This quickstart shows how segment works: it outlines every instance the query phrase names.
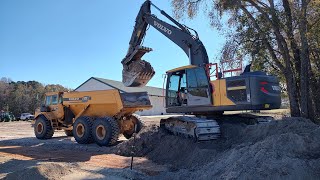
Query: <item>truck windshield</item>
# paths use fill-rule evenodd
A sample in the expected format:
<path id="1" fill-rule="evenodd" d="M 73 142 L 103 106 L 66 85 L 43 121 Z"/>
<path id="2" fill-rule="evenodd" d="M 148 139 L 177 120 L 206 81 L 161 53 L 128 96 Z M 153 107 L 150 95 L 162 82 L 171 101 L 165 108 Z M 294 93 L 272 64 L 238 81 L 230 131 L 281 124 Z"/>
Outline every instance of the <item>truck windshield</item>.
<path id="1" fill-rule="evenodd" d="M 58 101 L 58 95 L 54 95 L 52 96 L 52 100 L 51 104 L 53 105 L 57 105 Z"/>
<path id="2" fill-rule="evenodd" d="M 46 98 L 45 105 L 48 106 L 50 105 L 51 101 L 51 96 L 46 96 Z"/>

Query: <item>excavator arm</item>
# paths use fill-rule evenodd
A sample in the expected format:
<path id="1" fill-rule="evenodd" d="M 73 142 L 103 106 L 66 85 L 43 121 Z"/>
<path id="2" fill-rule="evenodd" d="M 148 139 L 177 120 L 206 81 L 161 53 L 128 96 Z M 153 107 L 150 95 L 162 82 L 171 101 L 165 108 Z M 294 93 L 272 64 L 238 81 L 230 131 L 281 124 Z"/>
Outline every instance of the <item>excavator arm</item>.
<path id="1" fill-rule="evenodd" d="M 177 45 L 186 53 L 189 58 L 189 63 L 192 65 L 203 66 L 209 63 L 207 53 L 205 47 L 199 39 L 196 31 L 183 25 L 179 23 L 171 17 L 165 12 L 159 9 L 158 7 L 151 3 L 151 1 L 147 0 L 142 5 L 136 19 L 136 23 L 134 29 L 129 45 L 129 48 L 126 57 L 122 60 L 123 68 L 123 81 L 124 85 L 131 87 L 137 87 L 146 85 L 155 73 L 150 63 L 141 59 L 144 54 L 153 50 L 142 46 L 143 39 L 146 34 L 147 27 L 149 24 Z M 151 5 L 161 12 L 162 16 L 163 15 L 177 26 L 174 26 L 157 18 L 156 16 L 151 14 Z M 196 32 L 194 36 L 189 30 Z"/>

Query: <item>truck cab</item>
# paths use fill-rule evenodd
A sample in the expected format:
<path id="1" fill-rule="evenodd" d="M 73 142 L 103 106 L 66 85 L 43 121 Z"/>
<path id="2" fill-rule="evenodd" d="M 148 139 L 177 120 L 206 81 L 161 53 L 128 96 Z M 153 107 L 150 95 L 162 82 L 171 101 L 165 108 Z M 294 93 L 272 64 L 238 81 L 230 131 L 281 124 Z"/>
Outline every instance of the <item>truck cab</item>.
<path id="1" fill-rule="evenodd" d="M 64 118 L 63 96 L 63 92 L 49 92 L 45 94 L 45 97 L 43 103 L 40 108 L 40 111 L 36 111 L 35 113 L 35 117 L 40 116 L 38 115 L 42 114 L 49 119 L 51 119 L 60 120 Z"/>

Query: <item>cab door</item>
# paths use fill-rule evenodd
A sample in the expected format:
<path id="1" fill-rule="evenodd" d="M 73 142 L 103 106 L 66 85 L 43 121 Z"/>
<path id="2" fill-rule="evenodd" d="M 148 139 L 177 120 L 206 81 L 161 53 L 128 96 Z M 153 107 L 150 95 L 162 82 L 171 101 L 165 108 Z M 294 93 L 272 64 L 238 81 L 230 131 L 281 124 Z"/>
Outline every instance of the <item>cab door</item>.
<path id="1" fill-rule="evenodd" d="M 182 72 L 178 71 L 179 72 L 173 72 L 168 74 L 167 84 L 166 93 L 166 107 L 181 106 L 181 103 L 179 103 L 178 96 L 179 91 L 180 87 L 181 77 L 183 74 L 183 70 Z"/>
<path id="2" fill-rule="evenodd" d="M 211 96 L 212 96 L 209 83 L 209 80 L 206 73 L 205 69 L 202 67 L 195 67 L 197 68 L 186 69 L 187 79 L 187 104 L 188 106 L 199 105 L 211 105 L 212 103 L 211 99 L 212 100 Z"/>
<path id="3" fill-rule="evenodd" d="M 49 108 L 52 113 L 54 117 L 54 119 L 62 119 L 64 115 L 63 106 L 61 102 L 61 99 L 60 94 L 56 94 L 51 96 L 51 102 L 49 106 Z"/>

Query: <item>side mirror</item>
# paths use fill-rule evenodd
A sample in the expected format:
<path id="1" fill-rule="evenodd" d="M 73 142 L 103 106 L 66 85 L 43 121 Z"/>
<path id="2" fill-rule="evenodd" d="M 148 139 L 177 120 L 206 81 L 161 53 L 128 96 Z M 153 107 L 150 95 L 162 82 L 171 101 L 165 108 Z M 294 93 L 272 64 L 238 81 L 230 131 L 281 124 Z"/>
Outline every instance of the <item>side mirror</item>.
<path id="1" fill-rule="evenodd" d="M 221 79 L 223 75 L 222 72 L 218 72 L 218 77 L 216 78 Z"/>

